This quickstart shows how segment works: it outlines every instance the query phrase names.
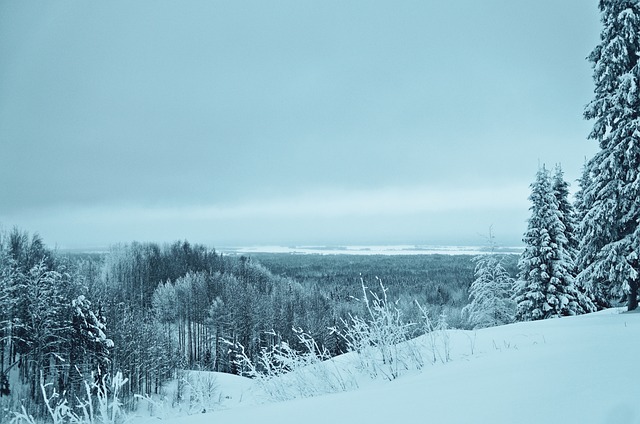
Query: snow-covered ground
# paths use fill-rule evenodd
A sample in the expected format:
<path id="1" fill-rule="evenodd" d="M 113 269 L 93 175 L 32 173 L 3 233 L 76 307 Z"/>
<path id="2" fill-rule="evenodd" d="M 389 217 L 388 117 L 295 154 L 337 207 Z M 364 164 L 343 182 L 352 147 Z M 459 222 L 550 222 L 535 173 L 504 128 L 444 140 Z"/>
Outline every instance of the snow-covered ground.
<path id="1" fill-rule="evenodd" d="M 234 254 L 271 253 L 339 255 L 340 254 L 357 255 L 426 255 L 430 254 L 451 255 L 475 255 L 489 252 L 487 247 L 477 246 L 442 246 L 420 245 L 388 245 L 370 246 L 296 246 L 292 247 L 282 246 L 260 246 L 238 247 L 224 247 L 219 249 L 222 253 Z M 505 247 L 498 249 L 498 253 L 513 254 L 521 254 L 523 247 Z"/>
<path id="2" fill-rule="evenodd" d="M 623 313 L 619 308 L 588 315 L 514 324 L 475 331 L 449 330 L 451 361 L 426 365 L 422 370 L 409 372 L 394 381 L 358 379 L 358 389 L 315 397 L 272 403 L 261 403 L 258 389 L 252 381 L 240 377 L 217 375 L 218 396 L 224 400 L 216 411 L 162 420 L 170 424 L 201 424 L 219 422 L 276 424 L 287 423 L 323 424 L 328 423 L 406 423 L 423 422 L 446 423 L 626 423 L 640 423 L 640 385 L 638 379 L 638 354 L 640 350 L 640 313 Z M 351 355 L 337 360 L 342 365 L 355 365 L 357 357 Z M 425 356 L 430 356 L 428 344 L 422 339 Z M 146 421 L 141 416 L 135 421 Z"/>

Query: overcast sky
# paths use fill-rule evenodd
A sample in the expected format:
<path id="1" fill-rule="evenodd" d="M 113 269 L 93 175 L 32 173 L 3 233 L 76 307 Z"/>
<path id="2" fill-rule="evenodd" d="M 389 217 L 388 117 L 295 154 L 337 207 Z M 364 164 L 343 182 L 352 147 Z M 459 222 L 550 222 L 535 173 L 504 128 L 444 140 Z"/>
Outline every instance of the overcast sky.
<path id="1" fill-rule="evenodd" d="M 592 97 L 591 67 L 585 58 L 598 41 L 600 26 L 596 1 L 575 0 L 263 1 L 41 1 L 1 0 L 0 5 L 0 225 L 41 233 L 47 244 L 67 248 L 106 246 L 113 242 L 190 240 L 215 246 L 277 244 L 480 244 L 490 224 L 502 245 L 520 244 L 529 213 L 528 188 L 540 163 L 562 163 L 568 180 L 578 179 L 583 161 L 597 150 L 594 142 L 585 140 L 591 125 L 582 118 L 584 106 Z"/>

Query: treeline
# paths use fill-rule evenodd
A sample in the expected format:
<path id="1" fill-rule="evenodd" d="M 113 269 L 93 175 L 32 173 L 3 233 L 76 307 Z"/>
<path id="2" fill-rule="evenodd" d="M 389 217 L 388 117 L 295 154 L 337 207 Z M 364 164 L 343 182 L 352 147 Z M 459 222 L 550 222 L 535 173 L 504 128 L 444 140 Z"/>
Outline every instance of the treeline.
<path id="1" fill-rule="evenodd" d="M 135 244 L 117 246 L 106 256 L 98 282 L 104 294 L 102 302 L 117 348 L 114 352 L 112 368 L 123 371 L 131 380 L 129 387 L 131 394 L 157 392 L 163 381 L 172 377 L 174 371 L 180 368 L 212 370 L 238 374 L 233 361 L 240 345 L 251 358 L 262 348 L 279 341 L 272 333 L 295 344 L 292 328 L 303 327 L 336 352 L 340 349 L 326 330 L 338 319 L 333 315 L 328 297 L 318 291 L 306 290 L 292 279 L 275 276 L 259 264 L 246 257 L 224 257 L 202 246 L 181 242 L 163 248 L 153 244 Z"/>
<path id="2" fill-rule="evenodd" d="M 388 298 L 394 301 L 407 321 L 417 322 L 421 313 L 416 305 L 416 301 L 428 309 L 431 316 L 436 317 L 444 312 L 450 325 L 462 329 L 469 324 L 462 320 L 460 310 L 469 303 L 469 288 L 474 278 L 474 264 L 468 255 L 290 255 L 263 253 L 253 254 L 253 257 L 275 274 L 292 278 L 301 283 L 305 288 L 322 291 L 328 295 L 334 308 L 346 308 L 355 303 L 353 299 L 362 297 L 361 277 L 371 289 L 378 291 L 376 276 L 384 284 Z M 518 255 L 499 255 L 501 262 L 507 271 L 513 275 L 517 272 Z"/>
<path id="3" fill-rule="evenodd" d="M 444 312 L 452 326 L 463 326 L 459 312 L 468 302 L 468 289 L 473 277 L 473 265 L 467 256 L 361 256 L 281 255 L 225 256 L 207 247 L 182 241 L 171 244 L 137 243 L 115 245 L 105 254 L 70 254 L 48 250 L 39 236 L 15 229 L 0 236 L 0 406 L 12 412 L 23 406 L 36 415 L 43 414 L 41 386 L 45 385 L 70 399 L 86 397 L 84 382 L 97 382 L 121 372 L 129 381 L 121 390 L 126 407 L 135 408 L 135 395 L 161 393 L 164 384 L 175 377 L 178 369 L 197 369 L 239 374 L 237 357 L 244 355 L 255 362 L 261 352 L 285 341 L 294 349 L 305 350 L 295 332 L 302 329 L 333 356 L 347 351 L 346 341 L 329 329 L 342 327 L 353 316 L 367 316 L 362 301 L 362 283 L 379 292 L 377 276 L 384 282 L 388 297 L 396 305 L 406 322 L 418 322 L 420 312 L 416 300 L 435 317 Z M 505 256 L 505 263 L 515 266 L 515 257 Z"/>
<path id="4" fill-rule="evenodd" d="M 344 343 L 329 331 L 358 306 L 336 308 L 329 295 L 317 287 L 305 287 L 291 278 L 275 275 L 251 258 L 222 256 L 214 250 L 184 241 L 162 246 L 152 243 L 136 243 L 116 245 L 106 254 L 63 254 L 47 249 L 39 236 L 15 229 L 0 236 L 0 405 L 10 411 L 20 410 L 20 403 L 37 416 L 43 413 L 41 386 L 46 385 L 71 399 L 84 397 L 84 381 L 97 381 L 120 372 L 129 379 L 123 393 L 126 406 L 134 407 L 134 395 L 158 393 L 166 381 L 173 378 L 178 369 L 204 369 L 239 374 L 234 360 L 240 349 L 251 358 L 256 358 L 260 351 L 286 339 L 294 349 L 298 341 L 293 329 L 302 328 L 335 355 L 345 350 Z"/>
<path id="5" fill-rule="evenodd" d="M 638 262 L 637 249 L 628 247 L 627 243 L 637 243 L 638 239 L 631 240 L 634 236 L 602 247 L 600 253 L 594 254 L 593 226 L 600 226 L 611 233 L 618 224 L 614 221 L 591 222 L 591 214 L 600 213 L 601 204 L 588 209 L 586 200 L 592 175 L 586 167 L 574 204 L 569 201 L 569 185 L 564 179 L 564 174 L 559 164 L 552 175 L 543 164 L 537 172 L 535 181 L 531 185 L 531 215 L 523 238 L 525 248 L 518 261 L 518 278 L 512 278 L 500 259 L 494 254 L 476 257 L 475 279 L 470 288 L 470 304 L 463 309 L 463 317 L 474 329 L 518 321 L 528 321 L 584 314 L 626 303 L 629 312 L 638 308 Z"/>
<path id="6" fill-rule="evenodd" d="M 100 307 L 90 301 L 90 293 L 83 277 L 76 269 L 47 249 L 39 236 L 31 236 L 16 229 L 8 234 L 0 234 L 0 396 L 10 396 L 14 399 L 24 399 L 26 406 L 36 410 L 42 408 L 40 389 L 42 383 L 51 383 L 59 392 L 66 391 L 71 396 L 80 396 L 83 380 L 99 379 L 108 372 L 112 342 L 106 335 L 105 318 Z"/>

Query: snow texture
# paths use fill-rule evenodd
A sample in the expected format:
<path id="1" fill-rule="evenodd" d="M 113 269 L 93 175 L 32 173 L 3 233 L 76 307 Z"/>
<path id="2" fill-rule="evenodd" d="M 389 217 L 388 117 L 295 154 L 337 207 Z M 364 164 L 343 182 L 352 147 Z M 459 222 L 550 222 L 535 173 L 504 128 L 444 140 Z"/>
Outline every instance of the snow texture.
<path id="1" fill-rule="evenodd" d="M 488 423 L 496 424 L 531 423 L 640 423 L 637 376 L 626 369 L 637 361 L 637 353 L 640 348 L 640 313 L 621 313 L 620 308 L 579 316 L 513 324 L 474 331 L 449 330 L 452 356 L 452 362 L 434 364 L 390 382 L 383 379 L 362 381 L 358 390 L 276 403 L 259 404 L 257 399 L 249 395 L 252 391 L 250 379 L 220 377 L 220 392 L 232 394 L 233 400 L 221 406 L 227 409 L 163 421 L 169 424 L 206 424 L 214 422 L 261 423 L 300 423 L 311 424 L 367 422 L 371 424 L 397 422 Z M 346 366 L 357 361 L 353 353 L 334 359 Z M 159 422 L 155 419 L 139 417 L 134 422 Z"/>

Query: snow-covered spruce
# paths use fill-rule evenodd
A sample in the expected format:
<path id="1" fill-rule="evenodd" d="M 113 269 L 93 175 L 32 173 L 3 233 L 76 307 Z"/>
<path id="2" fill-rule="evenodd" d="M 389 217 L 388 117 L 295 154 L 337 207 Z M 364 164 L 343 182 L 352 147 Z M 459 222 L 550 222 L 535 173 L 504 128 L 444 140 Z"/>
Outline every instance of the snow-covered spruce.
<path id="1" fill-rule="evenodd" d="M 69 355 L 70 366 L 74 369 L 80 369 L 89 370 L 94 376 L 95 382 L 103 379 L 109 368 L 109 354 L 114 345 L 113 341 L 105 335 L 106 328 L 105 319 L 102 315 L 100 310 L 94 310 L 91 303 L 83 294 L 72 300 L 73 313 L 71 323 L 71 337 L 73 341 Z M 72 373 L 70 377 L 70 383 L 79 385 L 84 383 L 84 376 L 79 373 Z"/>
<path id="2" fill-rule="evenodd" d="M 586 165 L 583 189 L 580 194 L 581 207 L 585 211 L 580 224 L 579 281 L 599 297 L 598 301 L 603 306 L 611 305 L 626 295 L 629 310 L 637 309 L 640 266 L 637 252 L 640 245 L 640 140 L 640 112 L 638 52 L 640 48 L 640 5 L 637 1 L 601 0 L 599 6 L 602 16 L 603 29 L 601 33 L 601 41 L 589 56 L 594 68 L 595 96 L 585 109 L 585 118 L 596 121 L 588 138 L 598 141 L 600 150 Z"/>
<path id="3" fill-rule="evenodd" d="M 549 173 L 544 166 L 537 173 L 536 180 L 531 186 L 531 216 L 528 222 L 528 227 L 523 240 L 526 246 L 519 261 L 519 273 L 514 300 L 517 304 L 516 320 L 533 320 L 584 313 L 585 309 L 578 301 L 580 296 L 574 284 L 572 273 L 573 264 L 567 248 L 568 242 L 558 202 L 551 183 Z"/>
<path id="4" fill-rule="evenodd" d="M 475 279 L 469 288 L 469 304 L 463 308 L 462 315 L 474 329 L 500 325 L 509 323 L 513 321 L 515 310 L 515 304 L 511 298 L 514 286 L 514 280 L 503 267 L 499 256 L 493 253 L 480 255 L 473 258 L 476 264 L 475 271 Z"/>
<path id="5" fill-rule="evenodd" d="M 552 189 L 558 203 L 558 209 L 560 213 L 560 219 L 565 228 L 564 233 L 567 240 L 566 250 L 572 261 L 575 261 L 579 242 L 577 236 L 577 223 L 576 212 L 573 205 L 569 200 L 569 184 L 564 178 L 564 174 L 561 165 L 557 164 L 552 179 Z"/>
<path id="6" fill-rule="evenodd" d="M 564 178 L 564 174 L 560 165 L 558 164 L 552 177 L 552 189 L 558 203 L 559 216 L 560 220 L 564 226 L 564 235 L 567 241 L 565 249 L 565 254 L 571 277 L 573 277 L 574 283 L 576 290 L 577 302 L 584 312 L 595 312 L 597 309 L 593 301 L 595 297 L 589 294 L 586 287 L 582 286 L 575 278 L 578 272 L 577 263 L 577 259 L 579 243 L 577 232 L 578 224 L 577 213 L 575 208 L 569 200 L 569 183 Z"/>

